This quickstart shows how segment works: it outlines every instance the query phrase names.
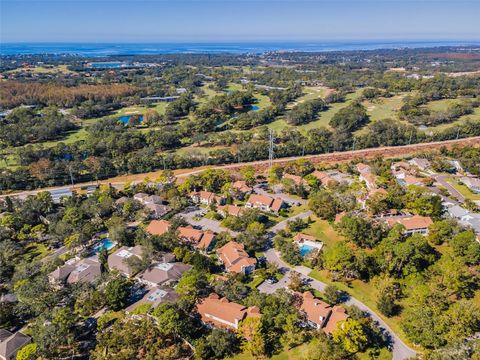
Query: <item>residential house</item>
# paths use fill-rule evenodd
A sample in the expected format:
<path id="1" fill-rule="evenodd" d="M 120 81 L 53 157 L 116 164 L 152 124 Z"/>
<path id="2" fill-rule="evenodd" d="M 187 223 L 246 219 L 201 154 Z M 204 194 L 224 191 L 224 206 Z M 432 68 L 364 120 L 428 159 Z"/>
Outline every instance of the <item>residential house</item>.
<path id="1" fill-rule="evenodd" d="M 31 338 L 25 335 L 20 332 L 12 333 L 9 331 L 4 329 L 0 329 L 0 360 L 15 360 L 17 354 L 20 350 L 31 342 Z"/>
<path id="2" fill-rule="evenodd" d="M 262 211 L 275 212 L 275 213 L 285 206 L 285 204 L 282 199 L 278 198 L 273 198 L 267 195 L 252 194 L 245 205 L 248 208 L 256 208 L 262 210 Z"/>
<path id="3" fill-rule="evenodd" d="M 409 164 L 413 166 L 415 166 L 421 170 L 425 170 L 424 171 L 430 167 L 430 163 L 429 160 L 422 158 L 414 158 L 410 160 L 409 159 Z"/>
<path id="4" fill-rule="evenodd" d="M 73 269 L 68 276 L 67 280 L 66 280 L 68 284 L 73 284 L 79 282 L 91 283 L 98 279 L 101 275 L 101 265 L 99 261 L 95 258 L 91 257 L 92 258 L 86 258 L 81 260 L 75 264 Z"/>
<path id="5" fill-rule="evenodd" d="M 308 241 L 312 242 L 316 242 L 317 241 L 316 237 L 309 235 L 301 233 L 297 233 L 293 238 L 294 241 L 300 243 L 308 242 Z"/>
<path id="6" fill-rule="evenodd" d="M 367 173 L 371 173 L 371 167 L 368 165 L 363 163 L 359 163 L 355 165 L 357 166 L 356 167 L 357 171 L 361 174 Z"/>
<path id="7" fill-rule="evenodd" d="M 247 275 L 253 272 L 255 268 L 257 262 L 255 258 L 249 257 L 248 253 L 244 249 L 244 245 L 234 241 L 230 241 L 221 248 L 217 249 L 217 253 L 220 261 L 225 267 L 228 272 L 243 273 Z"/>
<path id="8" fill-rule="evenodd" d="M 360 181 L 364 181 L 366 185 L 366 186 L 369 190 L 373 190 L 378 188 L 378 187 L 376 183 L 377 177 L 373 174 L 369 172 L 364 172 L 360 174 L 359 179 Z"/>
<path id="9" fill-rule="evenodd" d="M 202 204 L 206 205 L 210 205 L 214 203 L 218 205 L 223 205 L 226 201 L 225 197 L 216 195 L 215 193 L 206 191 L 201 191 L 199 192 L 194 192 L 190 194 L 190 198 L 191 198 L 193 202 Z"/>
<path id="10" fill-rule="evenodd" d="M 302 303 L 299 309 L 306 314 L 307 322 L 309 325 L 317 329 L 322 329 L 325 333 L 330 335 L 338 328 L 338 324 L 348 319 L 348 316 L 345 309 L 340 306 L 332 306 L 316 298 L 309 292 L 302 293 Z"/>
<path id="11" fill-rule="evenodd" d="M 466 185 L 472 192 L 480 194 L 480 180 L 479 178 L 471 177 L 462 177 L 461 179 L 462 183 Z"/>
<path id="12" fill-rule="evenodd" d="M 71 272 L 75 269 L 75 265 L 74 264 L 76 260 L 72 261 L 70 261 L 61 266 L 59 266 L 54 270 L 47 275 L 50 284 L 58 287 L 66 283 L 66 281 Z"/>
<path id="13" fill-rule="evenodd" d="M 245 198 L 245 196 L 252 193 L 253 189 L 253 188 L 247 185 L 246 181 L 243 181 L 239 180 L 232 183 L 231 189 L 232 195 L 241 199 Z"/>
<path id="14" fill-rule="evenodd" d="M 147 203 L 145 206 L 152 214 L 154 218 L 159 218 L 165 215 L 172 210 L 171 209 L 169 206 L 160 204 L 152 203 Z"/>
<path id="15" fill-rule="evenodd" d="M 147 225 L 146 232 L 147 232 L 152 235 L 160 236 L 166 233 L 169 229 L 171 225 L 169 221 L 163 220 L 152 220 L 148 226 Z"/>
<path id="16" fill-rule="evenodd" d="M 178 281 L 184 273 L 193 267 L 190 265 L 184 264 L 180 262 L 164 262 L 151 265 L 148 269 L 136 276 L 137 279 L 148 286 L 151 287 L 162 285 L 169 285 Z"/>
<path id="17" fill-rule="evenodd" d="M 326 323 L 331 312 L 331 308 L 330 305 L 320 300 L 315 298 L 310 292 L 305 292 L 302 296 L 302 303 L 299 309 L 305 313 L 309 325 L 318 329 L 320 329 L 324 327 Z"/>
<path id="18" fill-rule="evenodd" d="M 389 225 L 393 226 L 396 224 L 402 224 L 405 228 L 405 234 L 410 235 L 418 233 L 424 235 L 428 235 L 428 228 L 433 222 L 430 217 L 424 217 L 419 215 L 415 215 L 410 217 L 391 217 L 386 220 Z"/>
<path id="19" fill-rule="evenodd" d="M 152 308 L 156 308 L 159 305 L 165 303 L 173 303 L 177 301 L 179 297 L 175 290 L 166 287 L 164 288 L 157 287 L 153 287 L 138 301 L 127 307 L 126 312 L 130 313 L 136 309 L 139 306 L 143 304 L 150 304 Z"/>
<path id="20" fill-rule="evenodd" d="M 344 321 L 348 320 L 348 315 L 346 312 L 345 308 L 344 308 L 340 306 L 333 306 L 329 317 L 327 322 L 323 328 L 323 330 L 326 334 L 331 335 L 334 331 L 338 329 L 339 324 Z"/>
<path id="21" fill-rule="evenodd" d="M 203 323 L 210 326 L 227 328 L 233 330 L 238 330 L 241 321 L 248 317 L 261 317 L 260 311 L 256 306 L 248 307 L 232 302 L 225 298 L 221 298 L 216 294 L 212 293 L 210 296 L 202 300 L 197 306 L 197 311 L 201 317 Z"/>
<path id="22" fill-rule="evenodd" d="M 190 227 L 180 227 L 177 229 L 180 240 L 188 244 L 192 245 L 196 248 L 207 252 L 211 250 L 215 242 L 215 236 L 213 232 L 209 231 L 205 231 L 199 230 L 189 226 Z"/>
<path id="23" fill-rule="evenodd" d="M 336 183 L 337 182 L 329 173 L 322 171 L 315 170 L 315 171 L 310 174 L 314 176 L 314 177 L 318 179 L 323 186 L 328 186 Z"/>
<path id="24" fill-rule="evenodd" d="M 229 216 L 233 216 L 237 217 L 240 216 L 245 209 L 234 205 L 226 205 L 224 206 L 218 206 L 217 208 L 217 212 L 224 217 Z"/>
<path id="25" fill-rule="evenodd" d="M 133 247 L 129 247 L 123 246 L 110 255 L 108 257 L 108 264 L 109 268 L 117 270 L 124 275 L 128 277 L 134 275 L 134 271 L 129 265 L 127 259 L 134 257 L 141 259 L 143 251 L 143 247 L 139 245 Z"/>
<path id="26" fill-rule="evenodd" d="M 284 179 L 288 179 L 292 181 L 293 182 L 295 186 L 305 185 L 305 182 L 301 176 L 299 176 L 291 174 L 285 173 L 283 176 Z"/>

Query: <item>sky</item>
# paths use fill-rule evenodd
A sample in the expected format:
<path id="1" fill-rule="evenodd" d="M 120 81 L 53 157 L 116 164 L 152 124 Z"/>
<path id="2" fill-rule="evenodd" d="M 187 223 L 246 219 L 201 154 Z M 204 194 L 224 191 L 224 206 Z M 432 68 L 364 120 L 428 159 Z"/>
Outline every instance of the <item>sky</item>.
<path id="1" fill-rule="evenodd" d="M 287 41 L 367 40 L 480 40 L 480 0 L 282 0 L 145 0 L 58 0 L 54 1 L 34 0 L 0 0 L 0 42 L 196 42 Z"/>

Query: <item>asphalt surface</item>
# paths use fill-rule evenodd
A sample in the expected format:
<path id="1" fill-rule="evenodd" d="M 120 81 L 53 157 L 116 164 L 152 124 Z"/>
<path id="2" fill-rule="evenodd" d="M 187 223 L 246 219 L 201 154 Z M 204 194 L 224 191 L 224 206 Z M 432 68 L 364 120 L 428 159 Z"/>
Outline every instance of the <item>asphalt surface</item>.
<path id="1" fill-rule="evenodd" d="M 191 225 L 195 227 L 199 227 L 203 230 L 209 230 L 215 232 L 215 233 L 226 232 L 233 236 L 237 236 L 239 234 L 236 232 L 221 226 L 219 221 L 214 220 L 203 217 L 208 211 L 202 208 L 194 207 L 190 207 L 184 211 L 177 215 L 177 216 L 181 217 L 185 220 Z M 200 220 L 196 220 L 195 217 L 202 217 L 202 218 Z"/>
<path id="2" fill-rule="evenodd" d="M 272 293 L 278 289 L 286 287 L 292 270 L 302 274 L 302 279 L 307 279 L 310 286 L 315 289 L 323 292 L 327 284 L 312 278 L 308 275 L 312 269 L 302 266 L 292 267 L 284 262 L 272 247 L 265 252 L 265 256 L 268 262 L 276 264 L 286 275 L 278 282 L 274 284 L 270 284 L 262 283 L 258 288 L 259 292 Z M 390 338 L 392 350 L 392 360 L 404 360 L 414 358 L 417 353 L 405 344 L 382 319 L 382 318 L 367 306 L 357 299 L 351 297 L 343 304 L 350 305 L 354 305 L 369 315 L 373 320 L 377 322 L 380 328 L 382 328 L 386 335 Z"/>

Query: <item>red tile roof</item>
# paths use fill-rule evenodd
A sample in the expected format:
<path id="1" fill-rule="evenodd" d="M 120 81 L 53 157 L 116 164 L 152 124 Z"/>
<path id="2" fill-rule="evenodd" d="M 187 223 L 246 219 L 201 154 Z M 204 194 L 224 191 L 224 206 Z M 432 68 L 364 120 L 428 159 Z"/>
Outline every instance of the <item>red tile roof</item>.
<path id="1" fill-rule="evenodd" d="M 241 273 L 245 267 L 256 266 L 256 259 L 250 258 L 248 254 L 244 249 L 244 245 L 233 241 L 232 240 L 216 251 L 220 259 L 225 266 L 227 270 L 237 273 Z"/>
<path id="2" fill-rule="evenodd" d="M 146 229 L 146 231 L 152 235 L 161 235 L 167 232 L 168 231 L 171 224 L 168 221 L 164 220 L 152 220 Z"/>

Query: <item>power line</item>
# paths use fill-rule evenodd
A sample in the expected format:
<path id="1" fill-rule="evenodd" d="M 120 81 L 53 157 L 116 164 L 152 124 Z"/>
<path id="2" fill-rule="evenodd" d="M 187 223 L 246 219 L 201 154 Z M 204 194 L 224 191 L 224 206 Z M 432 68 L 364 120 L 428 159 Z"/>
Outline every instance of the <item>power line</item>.
<path id="1" fill-rule="evenodd" d="M 274 147 L 275 135 L 273 129 L 269 128 L 269 168 L 272 168 L 273 164 L 274 154 Z"/>

